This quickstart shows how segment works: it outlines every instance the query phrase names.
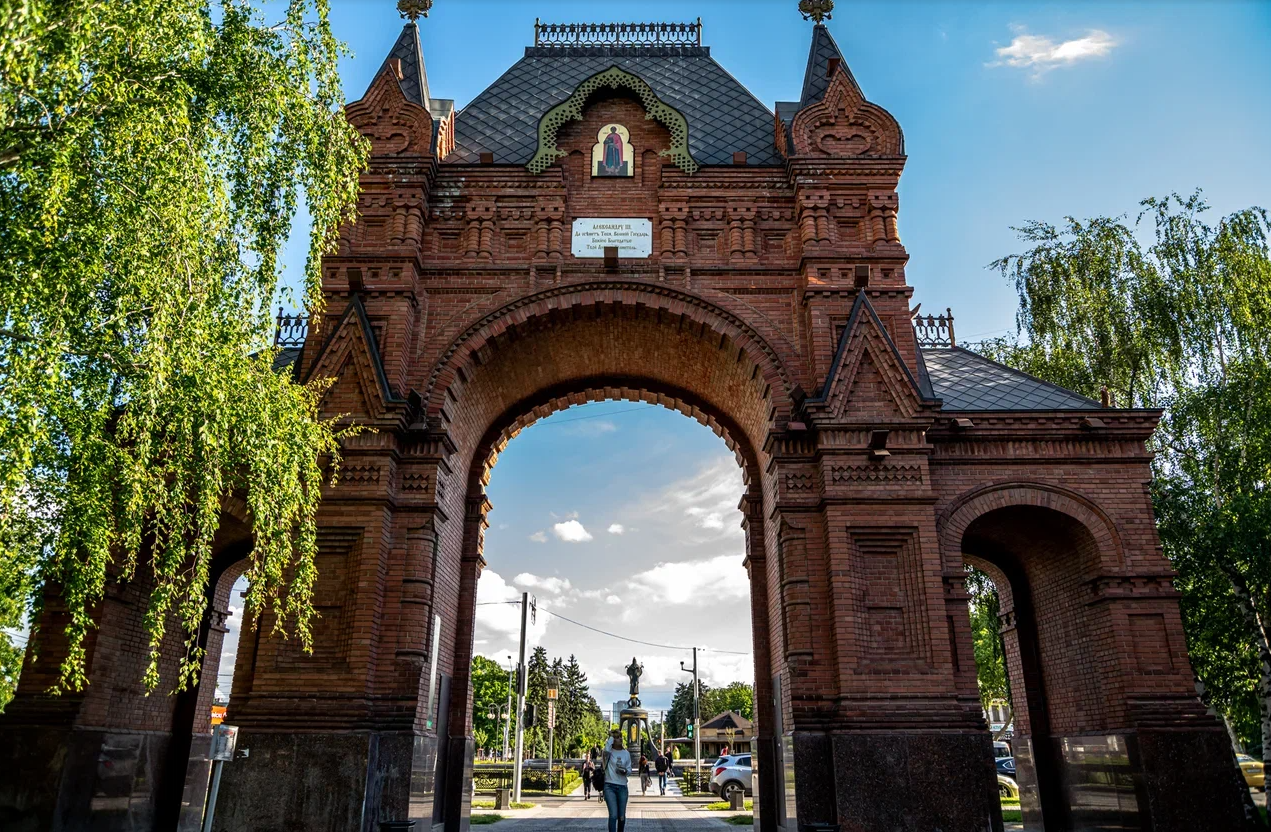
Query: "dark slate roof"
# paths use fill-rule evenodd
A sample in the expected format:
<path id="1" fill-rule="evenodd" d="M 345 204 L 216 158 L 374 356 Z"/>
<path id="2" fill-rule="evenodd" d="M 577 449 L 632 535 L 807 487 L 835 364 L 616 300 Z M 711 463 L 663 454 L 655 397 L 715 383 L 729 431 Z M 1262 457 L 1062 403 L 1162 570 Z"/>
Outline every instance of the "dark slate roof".
<path id="1" fill-rule="evenodd" d="M 962 348 L 921 348 L 921 355 L 935 395 L 943 400 L 943 411 L 1019 411 L 1100 409 L 1099 403 Z"/>
<path id="2" fill-rule="evenodd" d="M 299 347 L 281 349 L 276 356 L 272 365 L 275 372 L 292 371 L 303 349 Z"/>
<path id="3" fill-rule="evenodd" d="M 477 163 L 481 152 L 492 152 L 497 164 L 526 164 L 536 152 L 538 123 L 546 111 L 568 98 L 582 81 L 615 65 L 644 79 L 664 101 L 685 116 L 689 126 L 689 149 L 698 164 L 731 165 L 734 151 L 745 151 L 749 165 L 782 165 L 773 138 L 773 113 L 711 57 L 708 46 L 616 46 L 534 47 L 457 115 L 455 131 L 456 148 L 446 162 Z"/>
<path id="4" fill-rule="evenodd" d="M 750 729 L 753 725 L 753 723 L 734 711 L 726 711 L 702 724 L 702 728 L 720 729 L 733 728 Z"/>
<path id="5" fill-rule="evenodd" d="M 825 25 L 818 23 L 813 30 L 813 36 L 799 104 L 801 108 L 820 101 L 829 86 L 828 66 L 830 58 L 838 58 L 840 67 L 848 74 L 854 84 L 856 83 L 834 39 Z"/>
<path id="6" fill-rule="evenodd" d="M 401 63 L 403 76 L 399 81 L 399 86 L 406 99 L 431 110 L 431 103 L 426 72 L 417 24 L 412 21 L 405 25 L 398 39 L 388 54 L 384 63 L 372 78 L 372 84 L 392 59 L 398 59 Z"/>

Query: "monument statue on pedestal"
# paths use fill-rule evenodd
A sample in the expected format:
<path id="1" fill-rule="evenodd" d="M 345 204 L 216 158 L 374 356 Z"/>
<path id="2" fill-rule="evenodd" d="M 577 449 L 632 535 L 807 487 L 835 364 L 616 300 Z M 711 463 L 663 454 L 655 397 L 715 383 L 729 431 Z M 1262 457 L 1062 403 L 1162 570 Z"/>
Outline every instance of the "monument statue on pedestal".
<path id="1" fill-rule="evenodd" d="M 656 754 L 648 721 L 648 712 L 641 707 L 639 696 L 639 682 L 644 670 L 643 665 L 633 656 L 632 663 L 625 668 L 629 681 L 629 697 L 626 708 L 622 710 L 619 718 L 621 731 L 634 757 L 638 758 L 639 754 L 647 753 L 651 756 Z"/>
<path id="2" fill-rule="evenodd" d="M 626 673 L 630 681 L 630 685 L 629 692 L 630 698 L 628 702 L 629 707 L 639 707 L 640 703 L 639 698 L 639 681 L 644 669 L 634 656 L 632 662 L 626 669 Z"/>

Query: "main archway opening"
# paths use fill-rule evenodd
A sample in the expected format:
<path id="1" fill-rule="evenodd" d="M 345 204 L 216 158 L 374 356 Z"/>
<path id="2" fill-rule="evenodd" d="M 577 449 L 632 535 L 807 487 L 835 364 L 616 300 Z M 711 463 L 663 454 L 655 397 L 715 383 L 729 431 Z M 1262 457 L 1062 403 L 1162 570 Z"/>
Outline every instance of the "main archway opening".
<path id="1" fill-rule="evenodd" d="M 577 778 L 588 756 L 597 753 L 629 704 L 631 664 L 641 670 L 637 695 L 649 721 L 632 756 L 649 758 L 650 777 L 632 779 L 633 811 L 666 810 L 685 789 L 693 790 L 699 769 L 708 784 L 715 769 L 726 769 L 715 781 L 716 790 L 753 792 L 754 692 L 750 597 L 740 503 L 746 488 L 744 473 L 720 426 L 699 412 L 700 422 L 661 404 L 626 397 L 573 404 L 568 396 L 552 414 L 522 429 L 501 449 L 485 490 L 490 504 L 477 597 L 471 711 L 476 762 L 474 769 L 479 812 L 512 773 L 502 747 L 507 733 L 510 756 L 515 753 L 515 702 L 509 708 L 508 666 L 518 655 L 522 592 L 534 599 L 534 614 L 527 622 L 527 706 L 537 717 L 524 730 L 523 799 L 550 804 L 544 809 L 574 813 L 588 791 Z M 680 779 L 658 777 L 656 757 L 669 751 Z M 696 645 L 699 672 L 698 721 L 694 726 L 691 666 Z M 546 795 L 548 760 L 554 763 L 549 781 L 557 800 Z"/>
<path id="2" fill-rule="evenodd" d="M 756 725 L 750 743 L 771 754 L 772 700 L 770 686 L 768 587 L 770 580 L 769 537 L 762 508 L 769 497 L 764 442 L 774 425 L 787 419 L 790 384 L 762 338 L 724 310 L 665 288 L 618 283 L 551 290 L 530 298 L 522 308 L 501 310 L 467 332 L 458 334 L 434 377 L 441 383 L 428 403 L 429 417 L 444 426 L 454 448 L 447 465 L 464 487 L 446 489 L 448 519 L 437 529 L 440 551 L 457 553 L 459 580 L 454 592 L 454 668 L 448 714 L 450 772 L 477 756 L 472 705 L 478 582 L 487 560 L 487 534 L 492 521 L 490 493 L 494 465 L 511 440 L 528 426 L 561 410 L 560 420 L 571 418 L 569 408 L 596 402 L 657 405 L 695 419 L 718 436 L 732 459 L 741 485 L 733 497 L 740 509 L 743 536 L 739 553 L 751 593 L 733 616 L 750 621 Z M 437 816 L 456 821 L 470 809 L 461 780 L 443 771 Z M 557 521 L 565 534 L 587 531 L 585 519 L 565 517 L 572 509 L 563 506 L 551 528 L 535 529 L 554 536 Z M 600 628 L 621 636 L 640 635 L 637 618 Z M 752 788 L 762 795 L 772 774 L 761 766 Z M 613 606 L 625 610 L 634 595 L 627 591 Z M 692 646 L 696 639 L 684 637 L 664 644 Z M 647 587 L 674 570 L 643 578 Z M 528 570 L 526 581 L 550 577 Z M 499 578 L 514 588 L 517 573 Z M 491 659 L 507 661 L 505 648 Z M 596 704 L 611 711 L 615 700 Z M 445 587 L 437 588 L 443 610 Z M 613 674 L 612 666 L 597 673 Z"/>

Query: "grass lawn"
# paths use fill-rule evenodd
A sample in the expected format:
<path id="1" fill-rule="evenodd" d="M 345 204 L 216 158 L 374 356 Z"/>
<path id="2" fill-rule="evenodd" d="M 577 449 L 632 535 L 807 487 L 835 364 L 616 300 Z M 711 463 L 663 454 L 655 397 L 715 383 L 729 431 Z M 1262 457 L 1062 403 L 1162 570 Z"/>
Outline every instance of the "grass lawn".
<path id="1" fill-rule="evenodd" d="M 753 815 L 734 815 L 725 819 L 726 822 L 732 825 L 753 825 L 754 821 Z"/>
<path id="2" fill-rule="evenodd" d="M 474 800 L 471 805 L 475 809 L 495 809 L 495 801 L 491 800 Z M 536 804 L 528 802 L 514 802 L 510 804 L 510 808 L 520 810 L 535 808 Z"/>
<path id="3" fill-rule="evenodd" d="M 705 804 L 704 808 L 709 810 L 722 811 L 729 810 L 730 807 L 728 802 L 724 801 L 712 802 L 714 803 Z M 747 812 L 753 810 L 753 800 L 746 800 L 744 803 L 744 807 Z"/>
<path id="4" fill-rule="evenodd" d="M 494 813 L 483 813 L 481 814 L 471 814 L 470 821 L 470 825 L 486 825 L 496 823 L 504 819 L 502 815 Z"/>

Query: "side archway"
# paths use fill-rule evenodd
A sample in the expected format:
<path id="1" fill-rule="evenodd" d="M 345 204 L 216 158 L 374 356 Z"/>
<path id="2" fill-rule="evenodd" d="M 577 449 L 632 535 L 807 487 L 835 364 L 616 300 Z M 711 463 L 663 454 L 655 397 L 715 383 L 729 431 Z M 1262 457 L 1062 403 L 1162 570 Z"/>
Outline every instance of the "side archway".
<path id="1" fill-rule="evenodd" d="M 1121 569 L 1126 562 L 1120 534 L 1111 518 L 1092 501 L 1075 491 L 1052 484 L 1030 481 L 1011 480 L 983 486 L 962 494 L 938 515 L 937 523 L 942 549 L 953 562 L 958 559 L 963 538 L 970 524 L 988 512 L 1003 508 L 1027 506 L 1050 509 L 1070 517 L 1088 531 L 1098 551 L 1100 566 L 1106 569 Z"/>

